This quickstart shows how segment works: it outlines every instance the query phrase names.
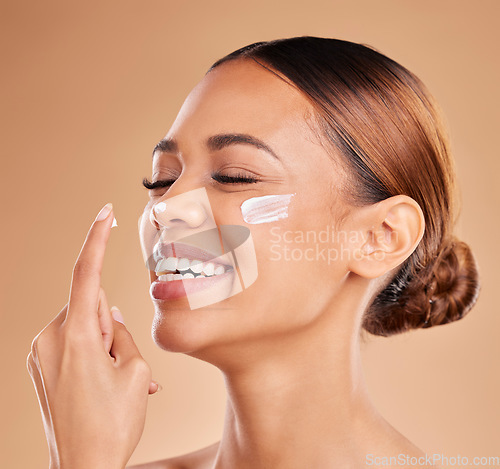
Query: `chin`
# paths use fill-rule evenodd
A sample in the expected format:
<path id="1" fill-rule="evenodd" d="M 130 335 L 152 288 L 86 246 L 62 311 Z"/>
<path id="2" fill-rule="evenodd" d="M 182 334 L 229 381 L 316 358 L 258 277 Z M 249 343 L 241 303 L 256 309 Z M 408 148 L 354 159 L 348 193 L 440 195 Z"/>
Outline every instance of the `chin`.
<path id="1" fill-rule="evenodd" d="M 262 316 L 257 315 L 254 307 L 259 305 L 253 296 L 246 291 L 233 297 L 209 306 L 193 310 L 189 308 L 187 301 L 154 302 L 155 314 L 152 325 L 151 333 L 154 343 L 161 349 L 171 352 L 185 354 L 209 363 L 218 367 L 223 367 L 226 362 L 237 357 L 240 351 L 248 345 L 253 346 L 258 342 L 267 326 L 266 322 Z M 264 307 L 258 310 L 267 311 L 268 309 Z"/>
<path id="2" fill-rule="evenodd" d="M 165 311 L 157 306 L 154 306 L 156 310 L 151 329 L 151 333 L 154 343 L 160 348 L 167 351 L 177 353 L 188 353 L 197 350 L 207 344 L 207 334 L 203 332 L 204 327 L 201 323 L 196 324 L 193 312 L 188 307 Z"/>
<path id="3" fill-rule="evenodd" d="M 235 329 L 238 325 L 238 319 L 241 315 L 241 307 L 232 298 L 214 304 L 192 310 L 186 299 L 159 301 L 154 301 L 155 313 L 151 330 L 152 339 L 158 347 L 164 350 L 177 353 L 193 354 L 216 345 L 221 345 L 231 341 L 232 336 L 236 333 Z"/>

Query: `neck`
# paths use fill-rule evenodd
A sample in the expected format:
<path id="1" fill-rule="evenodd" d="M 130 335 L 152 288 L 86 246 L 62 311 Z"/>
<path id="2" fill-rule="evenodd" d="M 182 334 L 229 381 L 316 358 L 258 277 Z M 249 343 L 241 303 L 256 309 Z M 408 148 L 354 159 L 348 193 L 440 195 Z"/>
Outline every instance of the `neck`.
<path id="1" fill-rule="evenodd" d="M 273 469 L 349 467 L 365 467 L 366 455 L 375 450 L 386 449 L 387 441 L 399 439 L 400 435 L 382 418 L 371 403 L 365 384 L 360 354 L 359 325 L 370 295 L 360 278 L 354 278 L 335 303 L 336 309 L 323 312 L 315 322 L 297 331 L 262 340 L 252 346 L 239 344 L 236 353 L 224 354 L 228 361 L 217 365 L 223 372 L 227 390 L 227 401 L 224 428 L 213 469 L 252 469 L 273 467 Z"/>
<path id="2" fill-rule="evenodd" d="M 258 358 L 245 358 L 243 366 L 223 371 L 228 395 L 227 400 L 224 429 L 214 469 L 271 467 L 275 469 L 314 467 L 351 467 L 354 462 L 363 463 L 368 447 L 369 434 L 376 428 L 380 433 L 382 420 L 372 405 L 367 392 L 362 369 L 358 338 L 345 336 L 346 329 L 339 324 L 333 325 L 318 324 L 309 330 L 265 344 L 259 343 Z"/>

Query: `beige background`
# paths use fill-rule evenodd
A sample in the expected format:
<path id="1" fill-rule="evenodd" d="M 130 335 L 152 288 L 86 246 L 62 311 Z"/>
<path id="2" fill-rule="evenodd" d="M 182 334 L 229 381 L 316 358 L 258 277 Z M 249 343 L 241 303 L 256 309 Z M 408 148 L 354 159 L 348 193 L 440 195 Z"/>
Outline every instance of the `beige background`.
<path id="1" fill-rule="evenodd" d="M 92 220 L 103 204 L 112 200 L 119 225 L 111 234 L 102 281 L 110 302 L 121 307 L 128 326 L 165 390 L 150 398 L 145 431 L 130 462 L 141 462 L 190 451 L 220 439 L 225 399 L 222 380 L 215 368 L 186 356 L 170 354 L 157 349 L 149 336 L 153 310 L 148 296 L 148 279 L 141 260 L 136 223 L 148 196 L 140 181 L 150 174 L 150 152 L 169 127 L 186 95 L 214 60 L 239 47 L 255 41 L 301 35 L 329 36 L 370 44 L 405 65 L 424 80 L 443 107 L 449 123 L 464 205 L 457 233 L 472 246 L 480 264 L 483 286 L 477 307 L 464 321 L 391 339 L 372 339 L 363 347 L 366 372 L 374 400 L 390 422 L 422 448 L 447 455 L 500 456 L 500 357 L 498 293 L 499 165 L 498 151 L 499 67 L 499 1 L 418 0 L 309 1 L 129 1 L 33 1 L 3 2 L 0 33 L 2 37 L 2 141 L 2 190 L 1 367 L 1 466 L 7 468 L 47 468 L 48 454 L 36 397 L 24 363 L 33 337 L 56 315 L 67 300 L 72 267 Z"/>

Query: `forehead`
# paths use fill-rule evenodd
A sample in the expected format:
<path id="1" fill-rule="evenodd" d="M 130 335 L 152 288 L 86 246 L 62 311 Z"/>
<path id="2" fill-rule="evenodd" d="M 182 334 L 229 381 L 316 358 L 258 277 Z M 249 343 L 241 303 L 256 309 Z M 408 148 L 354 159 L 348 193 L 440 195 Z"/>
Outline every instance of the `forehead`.
<path id="1" fill-rule="evenodd" d="M 279 155 L 290 185 L 297 188 L 308 186 L 308 204 L 327 201 L 329 213 L 337 213 L 331 204 L 341 204 L 340 194 L 345 180 L 345 174 L 342 166 L 337 160 L 337 156 L 326 150 L 321 137 L 321 131 L 317 125 L 314 107 L 302 92 L 272 71 L 249 59 L 239 59 L 222 64 L 208 73 L 196 86 L 186 99 L 166 136 L 179 142 L 180 153 L 203 154 L 197 150 L 205 147 L 205 141 L 214 135 L 228 133 L 240 133 L 254 136 L 263 141 L 276 151 Z"/>
<path id="2" fill-rule="evenodd" d="M 264 138 L 270 138 L 288 130 L 301 128 L 305 131 L 309 130 L 312 107 L 307 98 L 292 85 L 270 70 L 250 59 L 238 59 L 224 63 L 211 71 L 199 82 L 186 99 L 169 133 L 173 132 L 187 126 L 196 128 L 198 132 L 212 132 L 235 131 L 252 133 Z"/>

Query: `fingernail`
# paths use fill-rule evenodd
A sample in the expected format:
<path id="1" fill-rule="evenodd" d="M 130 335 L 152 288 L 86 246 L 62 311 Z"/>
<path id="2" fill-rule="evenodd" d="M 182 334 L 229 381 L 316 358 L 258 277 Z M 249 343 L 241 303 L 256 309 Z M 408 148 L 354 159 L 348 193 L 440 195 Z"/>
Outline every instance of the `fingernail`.
<path id="1" fill-rule="evenodd" d="M 153 383 L 157 385 L 157 389 L 156 392 L 158 392 L 162 390 L 164 388 L 160 385 L 162 384 L 157 383 L 156 381 L 152 381 Z"/>
<path id="2" fill-rule="evenodd" d="M 113 224 L 112 222 L 111 229 L 112 227 L 116 227 L 118 226 L 117 223 L 115 216 L 113 219 Z"/>
<path id="3" fill-rule="evenodd" d="M 123 324 L 124 324 L 124 320 L 122 315 L 120 311 L 116 306 L 112 306 L 110 309 L 113 319 Z"/>
<path id="4" fill-rule="evenodd" d="M 101 210 L 98 214 L 95 220 L 96 221 L 100 221 L 104 220 L 108 216 L 112 209 L 112 203 L 107 203 Z"/>

